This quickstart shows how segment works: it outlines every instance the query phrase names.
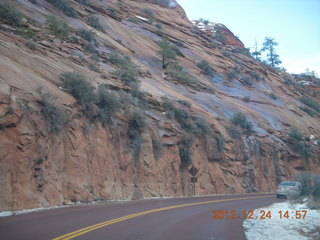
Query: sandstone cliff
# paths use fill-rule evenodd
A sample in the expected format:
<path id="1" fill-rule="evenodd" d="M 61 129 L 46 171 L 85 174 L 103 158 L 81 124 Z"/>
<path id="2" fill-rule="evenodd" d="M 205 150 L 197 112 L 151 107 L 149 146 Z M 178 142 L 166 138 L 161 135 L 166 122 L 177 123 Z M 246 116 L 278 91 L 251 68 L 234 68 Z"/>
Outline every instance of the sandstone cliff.
<path id="1" fill-rule="evenodd" d="M 104 0 L 68 1 L 78 17 L 70 17 L 46 0 L 20 0 L 11 2 L 25 15 L 22 30 L 31 29 L 36 36 L 34 48 L 22 37 L 17 26 L 11 26 L 2 18 L 0 32 L 0 211 L 61 205 L 79 201 L 87 202 L 101 200 L 190 195 L 192 191 L 188 167 L 192 164 L 199 169 L 196 187 L 197 194 L 260 192 L 273 191 L 279 181 L 290 178 L 299 171 L 306 170 L 320 172 L 319 142 L 320 134 L 319 112 L 314 112 L 310 115 L 301 109 L 310 109 L 300 99 L 305 97 L 319 103 L 319 80 L 305 76 L 293 76 L 260 63 L 248 55 L 242 43 L 223 25 L 211 24 L 204 26 L 189 21 L 182 8 L 173 1 L 168 1 L 170 6 L 158 5 L 159 1 Z M 120 96 L 126 104 L 106 123 L 88 118 L 82 106 L 63 85 L 61 74 L 69 71 L 77 71 L 86 77 L 97 90 L 101 85 Z M 157 44 L 165 35 L 178 52 L 177 61 L 192 80 L 184 82 L 165 73 L 161 66 L 161 58 L 156 54 L 159 48 Z M 140 84 L 137 95 L 131 86 L 123 82 L 113 73 L 118 67 L 110 61 L 110 56 L 115 52 L 128 57 L 138 67 Z M 44 96 L 51 95 L 55 107 L 63 110 L 67 116 L 61 130 L 51 131 L 44 111 Z M 92 29 L 87 20 L 90 15 L 97 17 L 104 30 L 94 30 L 98 42 L 95 55 L 85 48 L 85 41 L 77 36 L 81 29 Z M 57 37 L 49 32 L 46 20 L 52 14 L 66 20 L 74 37 Z M 291 128 L 299 128 L 306 138 L 303 142 L 308 149 L 308 157 L 293 147 L 294 139 L 287 136 Z M 189 114 L 186 118 L 191 126 L 200 126 L 198 131 L 189 131 L 178 118 L 170 115 L 170 110 L 163 105 L 166 100 L 175 108 Z M 236 112 L 243 112 L 253 127 L 250 133 L 233 125 L 230 120 Z M 130 129 L 134 123 L 130 122 L 130 115 L 133 111 L 143 115 L 144 123 L 134 137 L 130 137 Z M 200 61 L 207 61 L 215 72 L 210 76 L 196 66 Z M 210 129 L 201 130 L 208 121 Z M 217 38 L 217 30 L 225 39 Z M 205 118 L 205 123 L 196 125 Z M 233 135 L 232 130 L 241 135 Z M 91 110 L 97 107 L 94 103 Z"/>

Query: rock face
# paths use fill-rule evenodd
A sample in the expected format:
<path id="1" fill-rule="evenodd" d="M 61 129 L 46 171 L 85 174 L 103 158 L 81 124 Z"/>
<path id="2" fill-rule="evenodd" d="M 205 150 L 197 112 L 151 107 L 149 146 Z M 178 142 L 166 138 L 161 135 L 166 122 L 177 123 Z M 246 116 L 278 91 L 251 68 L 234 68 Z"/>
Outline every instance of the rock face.
<path id="1" fill-rule="evenodd" d="M 179 196 L 192 194 L 190 175 L 187 170 L 190 164 L 182 168 L 183 151 L 188 152 L 193 165 L 199 169 L 196 194 L 259 192 L 272 192 L 279 181 L 291 178 L 300 171 L 320 171 L 319 143 L 320 123 L 318 115 L 310 116 L 299 108 L 305 105 L 298 100 L 304 95 L 319 102 L 319 83 L 317 79 L 305 79 L 300 76 L 293 77 L 264 65 L 235 49 L 244 48 L 243 44 L 224 25 L 216 25 L 226 38 L 225 44 L 217 41 L 214 34 L 194 26 L 187 18 L 182 8 L 173 1 L 170 6 L 161 6 L 151 1 L 105 1 L 91 0 L 88 5 L 81 5 L 73 1 L 71 5 L 78 12 L 78 18 L 65 17 L 63 13 L 44 0 L 35 5 L 28 1 L 19 1 L 15 6 L 37 23 L 31 26 L 37 30 L 39 38 L 35 51 L 26 47 L 25 40 L 3 24 L 0 33 L 0 211 L 13 210 L 68 204 L 72 202 L 115 199 L 138 199 L 146 197 Z M 100 121 L 92 122 L 86 117 L 80 105 L 63 87 L 59 75 L 67 71 L 78 71 L 85 75 L 97 89 L 101 84 L 122 95 L 129 88 L 111 74 L 117 68 L 108 60 L 112 51 L 129 56 L 138 67 L 144 100 L 148 106 L 136 105 L 132 106 L 145 114 L 145 125 L 139 135 L 138 144 L 127 135 L 130 125 L 126 110 L 119 111 L 108 124 L 103 125 Z M 87 16 L 95 14 L 106 31 L 96 31 L 99 47 L 97 51 L 99 69 L 102 73 L 89 69 L 87 61 L 92 61 L 92 56 L 85 49 L 82 43 L 75 43 L 68 38 L 60 39 L 49 34 L 45 23 L 46 15 L 55 14 L 65 18 L 75 35 L 82 28 L 91 29 L 86 22 Z M 164 33 L 173 45 L 179 49 L 178 61 L 190 74 L 197 78 L 197 83 L 185 83 L 164 77 L 160 59 L 157 55 L 159 41 Z M 162 96 L 169 98 L 195 118 L 201 116 L 209 122 L 211 131 L 196 134 L 187 146 L 185 137 L 190 135 L 162 106 Z M 40 92 L 56 96 L 55 105 L 67 112 L 69 117 L 59 133 L 49 132 L 48 121 L 44 115 Z M 305 136 L 313 135 L 308 143 L 310 155 L 308 159 L 293 150 L 287 137 L 290 127 L 299 128 Z M 234 128 L 229 120 L 236 112 L 244 112 L 253 126 L 253 132 L 235 137 L 229 132 Z M 207 61 L 216 72 L 210 77 L 202 72 L 196 65 L 203 60 Z M 151 9 L 153 14 L 146 14 L 145 8 Z M 243 101 L 244 97 L 250 97 L 250 101 Z M 276 99 L 269 96 L 273 93 Z M 192 104 L 187 107 L 186 101 Z M 288 84 L 291 80 L 296 84 Z"/>

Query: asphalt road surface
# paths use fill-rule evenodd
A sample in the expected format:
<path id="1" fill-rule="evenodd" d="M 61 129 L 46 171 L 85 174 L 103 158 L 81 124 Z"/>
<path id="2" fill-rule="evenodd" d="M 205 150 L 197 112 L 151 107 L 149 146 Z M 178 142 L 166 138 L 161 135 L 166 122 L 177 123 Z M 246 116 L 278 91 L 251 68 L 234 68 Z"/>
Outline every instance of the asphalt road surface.
<path id="1" fill-rule="evenodd" d="M 248 194 L 244 195 L 211 196 L 162 199 L 157 199 L 134 201 L 113 202 L 67 207 L 0 218 L 0 240 L 67 240 L 71 239 L 82 240 L 202 240 L 245 239 L 242 226 L 243 218 L 243 211 L 247 211 L 282 201 L 276 199 L 275 194 Z M 213 211 L 224 211 L 224 215 L 221 213 L 215 216 Z"/>

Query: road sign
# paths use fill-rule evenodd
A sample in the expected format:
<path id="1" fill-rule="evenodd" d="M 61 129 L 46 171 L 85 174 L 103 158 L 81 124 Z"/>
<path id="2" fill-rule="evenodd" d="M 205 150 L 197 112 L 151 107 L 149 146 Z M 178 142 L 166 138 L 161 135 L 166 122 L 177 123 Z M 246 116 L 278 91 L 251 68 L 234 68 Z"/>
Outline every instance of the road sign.
<path id="1" fill-rule="evenodd" d="M 197 168 L 192 165 L 193 166 L 189 169 L 189 173 L 194 177 L 196 176 L 199 170 Z"/>
<path id="2" fill-rule="evenodd" d="M 191 182 L 196 183 L 197 181 L 197 177 L 191 177 Z"/>

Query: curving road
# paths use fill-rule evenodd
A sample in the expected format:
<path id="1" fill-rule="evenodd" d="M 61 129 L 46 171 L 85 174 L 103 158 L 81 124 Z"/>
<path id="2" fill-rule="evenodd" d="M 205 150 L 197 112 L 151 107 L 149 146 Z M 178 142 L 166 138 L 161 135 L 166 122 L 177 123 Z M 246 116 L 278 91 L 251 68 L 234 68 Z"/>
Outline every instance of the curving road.
<path id="1" fill-rule="evenodd" d="M 0 235 L 3 240 L 66 240 L 73 239 L 82 240 L 186 240 L 245 239 L 242 227 L 243 215 L 243 211 L 247 211 L 253 209 L 269 205 L 275 202 L 282 201 L 276 199 L 274 194 L 247 194 L 243 195 L 211 196 L 145 200 L 102 203 L 62 208 L 0 218 Z M 220 211 L 229 211 L 229 214 L 224 216 L 220 215 L 221 219 L 213 219 L 213 210 Z M 230 213 L 233 210 L 237 214 L 231 219 L 226 219 L 226 216 L 232 217 Z"/>

